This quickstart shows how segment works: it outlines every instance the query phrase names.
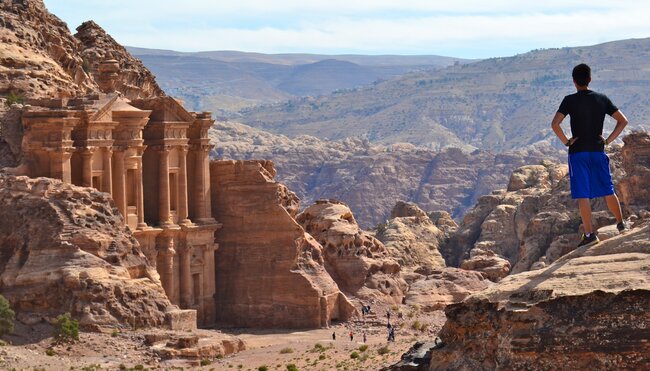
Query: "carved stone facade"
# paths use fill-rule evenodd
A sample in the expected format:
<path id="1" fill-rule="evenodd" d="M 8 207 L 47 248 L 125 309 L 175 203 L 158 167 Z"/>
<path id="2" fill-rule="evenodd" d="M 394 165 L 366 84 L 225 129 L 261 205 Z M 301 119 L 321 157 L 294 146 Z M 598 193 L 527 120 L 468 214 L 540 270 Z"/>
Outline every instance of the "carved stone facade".
<path id="1" fill-rule="evenodd" d="M 22 118 L 24 127 L 23 148 L 29 176 L 57 178 L 76 185 L 91 187 L 112 194 L 116 207 L 124 217 L 124 222 L 134 233 L 151 264 L 155 266 L 167 295 L 173 303 L 184 309 L 196 309 L 199 325 L 209 325 L 215 323 L 215 252 L 218 246 L 215 242 L 215 232 L 222 226 L 211 217 L 209 154 L 211 147 L 206 133 L 213 122 L 209 113 L 194 113 L 186 111 L 177 101 L 169 97 L 160 97 L 130 101 L 115 92 L 71 99 L 44 99 L 31 101 Z M 110 87 L 110 78 L 106 84 Z"/>

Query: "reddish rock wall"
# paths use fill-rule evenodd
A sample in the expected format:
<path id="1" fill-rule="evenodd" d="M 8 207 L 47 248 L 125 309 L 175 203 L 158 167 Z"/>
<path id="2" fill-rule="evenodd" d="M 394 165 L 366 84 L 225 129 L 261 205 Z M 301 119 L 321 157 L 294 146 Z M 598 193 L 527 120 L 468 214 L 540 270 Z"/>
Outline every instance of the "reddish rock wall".
<path id="1" fill-rule="evenodd" d="M 123 226 L 123 222 L 109 195 L 90 188 L 77 187 L 47 178 L 33 179 L 0 174 L 0 293 L 9 299 L 18 319 L 28 323 L 39 322 L 42 318 L 49 319 L 66 312 L 80 319 L 81 325 L 118 325 L 159 326 L 169 321 L 168 315 L 177 309 L 166 297 L 155 270 L 148 262 L 130 231 Z"/>
<path id="2" fill-rule="evenodd" d="M 222 323 L 240 327 L 264 327 L 309 328 L 327 326 L 332 319 L 347 320 L 355 310 L 325 270 L 322 248 L 293 218 L 297 209 L 297 197 L 284 186 L 273 180 L 275 173 L 272 162 L 266 161 L 213 161 L 210 166 L 213 217 L 223 224 L 223 228 L 217 233 L 216 270 L 217 291 L 216 296 L 217 320 Z"/>

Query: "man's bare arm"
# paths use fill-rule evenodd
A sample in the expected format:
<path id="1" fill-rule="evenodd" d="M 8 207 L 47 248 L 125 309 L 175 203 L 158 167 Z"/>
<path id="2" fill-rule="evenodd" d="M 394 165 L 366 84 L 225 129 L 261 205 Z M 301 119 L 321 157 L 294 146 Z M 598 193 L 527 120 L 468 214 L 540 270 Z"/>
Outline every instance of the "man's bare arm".
<path id="1" fill-rule="evenodd" d="M 560 140 L 563 144 L 567 145 L 567 143 L 569 140 L 564 133 L 560 125 L 566 116 L 560 112 L 556 112 L 556 113 L 552 121 L 551 127 L 556 135 Z M 574 143 L 577 138 L 571 138 L 571 143 L 568 144 L 570 145 Z"/>
<path id="2" fill-rule="evenodd" d="M 606 144 L 612 143 L 621 133 L 625 127 L 628 123 L 628 121 L 624 114 L 619 110 L 612 114 L 612 116 L 617 122 L 615 127 L 611 134 L 610 134 L 606 140 Z"/>

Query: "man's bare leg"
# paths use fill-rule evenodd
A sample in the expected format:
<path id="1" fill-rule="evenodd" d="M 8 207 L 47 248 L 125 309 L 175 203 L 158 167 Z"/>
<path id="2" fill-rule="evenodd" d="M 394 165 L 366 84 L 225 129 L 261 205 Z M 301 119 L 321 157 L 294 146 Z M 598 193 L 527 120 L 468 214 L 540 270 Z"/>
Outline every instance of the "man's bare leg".
<path id="1" fill-rule="evenodd" d="M 593 233 L 592 224 L 592 218 L 591 220 L 592 212 L 589 198 L 579 198 L 578 201 L 581 218 L 583 223 L 584 233 L 589 234 Z"/>
<path id="2" fill-rule="evenodd" d="M 616 194 L 611 194 L 613 195 L 605 196 L 605 198 L 606 202 L 609 209 L 614 215 L 617 223 L 621 223 L 623 220 L 621 208 L 619 200 Z"/>

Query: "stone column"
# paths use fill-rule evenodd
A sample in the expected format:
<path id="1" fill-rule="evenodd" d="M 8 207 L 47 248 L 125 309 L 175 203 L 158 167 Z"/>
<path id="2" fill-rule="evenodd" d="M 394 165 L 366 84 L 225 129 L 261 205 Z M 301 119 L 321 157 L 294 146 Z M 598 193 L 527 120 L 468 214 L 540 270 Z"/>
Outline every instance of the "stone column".
<path id="1" fill-rule="evenodd" d="M 66 183 L 71 183 L 71 167 L 70 163 L 71 153 L 64 149 L 65 150 L 55 150 L 49 153 L 50 163 L 50 177 L 54 178 L 59 179 Z"/>
<path id="2" fill-rule="evenodd" d="M 201 301 L 204 324 L 206 325 L 213 324 L 216 319 L 215 294 L 216 290 L 215 273 L 215 256 L 214 252 L 218 249 L 218 244 L 213 244 L 204 246 L 203 253 L 203 283 L 202 281 L 203 289 L 203 297 Z"/>
<path id="3" fill-rule="evenodd" d="M 160 225 L 169 225 L 173 224 L 171 220 L 170 205 L 170 196 L 169 173 L 169 148 L 164 147 L 159 153 L 160 158 L 159 159 L 160 166 L 159 171 L 159 221 Z"/>
<path id="4" fill-rule="evenodd" d="M 88 148 L 81 151 L 82 161 L 82 186 L 87 187 L 92 187 L 92 162 L 93 150 Z"/>
<path id="5" fill-rule="evenodd" d="M 195 171 L 196 175 L 195 198 L 195 203 L 196 217 L 197 221 L 208 221 L 213 222 L 211 215 L 211 206 L 209 184 L 209 150 L 200 145 L 198 149 L 195 153 Z"/>
<path id="6" fill-rule="evenodd" d="M 125 167 L 124 159 L 125 157 L 125 152 L 121 150 L 113 152 L 114 159 L 113 164 L 114 168 L 113 175 L 114 176 L 113 183 L 113 197 L 118 209 L 124 218 L 125 225 L 126 223 L 127 214 L 126 213 L 126 190 Z"/>
<path id="7" fill-rule="evenodd" d="M 181 308 L 186 309 L 191 307 L 193 303 L 193 292 L 192 288 L 191 265 L 191 247 L 186 246 L 179 250 L 180 256 L 180 290 Z"/>
<path id="8" fill-rule="evenodd" d="M 174 256 L 176 252 L 174 248 L 174 241 L 172 237 L 162 237 L 163 243 L 158 247 L 157 262 L 156 266 L 161 280 L 162 285 L 169 299 L 173 301 L 174 293 L 173 268 L 174 264 Z"/>
<path id="9" fill-rule="evenodd" d="M 104 169 L 103 173 L 102 182 L 103 182 L 102 189 L 103 192 L 112 193 L 112 163 L 111 159 L 112 155 L 112 148 L 104 148 L 103 155 L 103 169 Z"/>
<path id="10" fill-rule="evenodd" d="M 184 146 L 179 149 L 179 159 L 180 163 L 179 174 L 178 197 L 178 214 L 179 224 L 185 224 L 183 225 L 191 224 L 191 222 L 188 218 L 188 214 L 187 175 L 187 150 Z"/>
<path id="11" fill-rule="evenodd" d="M 145 214 L 143 194 L 143 181 L 142 177 L 143 171 L 143 163 L 141 153 L 140 153 L 137 161 L 136 178 L 137 215 L 138 219 L 137 229 L 143 229 L 147 227 L 145 220 Z"/>

